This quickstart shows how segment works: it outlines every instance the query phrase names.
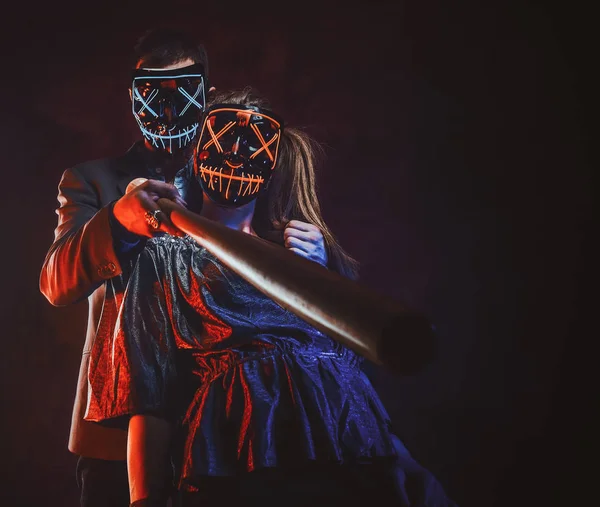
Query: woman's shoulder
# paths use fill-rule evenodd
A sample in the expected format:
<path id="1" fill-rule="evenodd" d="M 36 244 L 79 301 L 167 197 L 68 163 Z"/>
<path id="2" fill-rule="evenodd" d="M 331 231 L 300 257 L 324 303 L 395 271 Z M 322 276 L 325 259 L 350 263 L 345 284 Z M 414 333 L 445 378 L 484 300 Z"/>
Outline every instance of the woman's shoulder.
<path id="1" fill-rule="evenodd" d="M 152 237 L 148 239 L 144 250 L 148 252 L 159 253 L 163 253 L 177 251 L 175 252 L 188 250 L 193 251 L 204 251 L 205 249 L 198 244 L 194 239 L 189 236 L 179 237 L 164 233 Z"/>
<path id="2" fill-rule="evenodd" d="M 200 269 L 208 264 L 222 267 L 222 262 L 209 251 L 190 236 L 178 237 L 167 234 L 162 234 L 148 239 L 141 256 L 155 263 L 165 265 L 177 269 L 182 267 L 186 269 L 193 265 L 195 267 Z"/>
<path id="3" fill-rule="evenodd" d="M 197 262 L 211 256 L 206 249 L 200 245 L 192 238 L 188 236 L 182 237 L 178 237 L 167 234 L 161 234 L 148 239 L 139 257 L 138 262 L 143 264 L 152 263 L 156 265 L 165 265 L 172 266 L 189 263 L 193 259 Z"/>

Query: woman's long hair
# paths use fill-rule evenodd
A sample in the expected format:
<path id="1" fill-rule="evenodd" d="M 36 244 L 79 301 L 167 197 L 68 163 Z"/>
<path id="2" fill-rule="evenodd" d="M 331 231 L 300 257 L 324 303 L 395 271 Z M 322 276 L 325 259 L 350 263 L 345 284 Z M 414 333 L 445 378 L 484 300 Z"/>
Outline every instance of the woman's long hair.
<path id="1" fill-rule="evenodd" d="M 260 237 L 272 237 L 275 231 L 282 231 L 289 220 L 300 220 L 317 226 L 323 234 L 331 268 L 342 275 L 355 280 L 358 275 L 358 263 L 344 251 L 322 217 L 317 191 L 315 172 L 318 158 L 323 155 L 322 147 L 306 133 L 298 129 L 286 126 L 280 139 L 278 162 L 271 178 L 266 192 L 260 195 L 257 200 L 252 227 Z M 241 90 L 215 92 L 210 96 L 208 106 L 212 104 L 236 104 L 271 109 L 270 103 L 254 89 L 248 87 Z"/>

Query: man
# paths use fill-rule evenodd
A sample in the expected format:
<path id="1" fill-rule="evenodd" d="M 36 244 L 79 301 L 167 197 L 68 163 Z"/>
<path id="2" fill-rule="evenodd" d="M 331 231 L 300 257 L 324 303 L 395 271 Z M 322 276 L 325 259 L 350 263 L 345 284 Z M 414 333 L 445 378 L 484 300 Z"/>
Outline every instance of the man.
<path id="1" fill-rule="evenodd" d="M 74 407 L 68 450 L 79 456 L 77 474 L 82 507 L 129 506 L 126 461 L 127 433 L 119 429 L 103 427 L 83 420 L 88 394 L 87 375 L 92 345 L 98 334 L 112 332 L 130 270 L 147 237 L 160 233 L 179 234 L 165 215 L 160 213 L 156 201 L 160 198 L 169 198 L 184 205 L 192 169 L 191 158 L 207 91 L 208 61 L 205 50 L 184 34 L 173 30 L 150 31 L 139 40 L 134 52 L 135 68 L 130 91 L 133 113 L 144 139 L 136 143 L 121 157 L 86 162 L 65 171 L 59 185 L 58 225 L 55 231 L 55 239 L 45 259 L 40 275 L 40 290 L 54 306 L 64 306 L 88 298 L 89 318 Z M 322 264 L 327 262 L 323 238 L 317 227 L 292 221 L 285 230 L 286 247 Z M 128 185 L 136 178 L 146 178 L 145 182 L 125 194 Z"/>

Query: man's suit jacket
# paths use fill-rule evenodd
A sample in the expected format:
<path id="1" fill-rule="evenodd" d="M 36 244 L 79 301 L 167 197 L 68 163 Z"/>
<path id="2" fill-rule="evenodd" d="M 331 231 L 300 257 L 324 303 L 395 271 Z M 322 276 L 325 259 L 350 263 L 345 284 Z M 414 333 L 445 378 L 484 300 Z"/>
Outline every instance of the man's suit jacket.
<path id="1" fill-rule="evenodd" d="M 75 400 L 69 442 L 69 450 L 77 455 L 110 460 L 126 460 L 126 432 L 120 429 L 106 427 L 84 420 L 88 394 L 88 371 L 91 349 L 98 333 L 110 331 L 116 320 L 116 309 L 124 289 L 129 266 L 127 261 L 120 260 L 115 248 L 110 218 L 110 204 L 123 195 L 129 182 L 136 177 L 153 177 L 152 170 L 146 166 L 142 143 L 136 143 L 124 156 L 87 162 L 65 171 L 59 185 L 58 202 L 58 224 L 55 230 L 55 238 L 44 261 L 40 277 L 40 290 L 54 306 L 70 305 L 87 297 L 89 305 L 88 323 Z"/>

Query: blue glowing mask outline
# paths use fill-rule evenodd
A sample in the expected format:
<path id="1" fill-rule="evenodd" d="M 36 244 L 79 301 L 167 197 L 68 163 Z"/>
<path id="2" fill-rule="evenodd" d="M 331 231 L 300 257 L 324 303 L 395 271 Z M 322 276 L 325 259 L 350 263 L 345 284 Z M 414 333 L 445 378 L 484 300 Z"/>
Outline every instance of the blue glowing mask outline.
<path id="1" fill-rule="evenodd" d="M 206 82 L 204 75 L 204 68 L 200 63 L 178 69 L 165 70 L 135 69 L 131 86 L 132 100 L 132 112 L 144 137 L 156 148 L 171 153 L 184 149 L 195 139 L 198 129 L 201 115 L 205 108 L 206 100 L 205 96 Z"/>

